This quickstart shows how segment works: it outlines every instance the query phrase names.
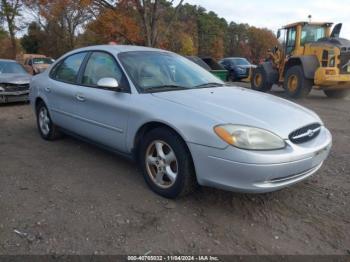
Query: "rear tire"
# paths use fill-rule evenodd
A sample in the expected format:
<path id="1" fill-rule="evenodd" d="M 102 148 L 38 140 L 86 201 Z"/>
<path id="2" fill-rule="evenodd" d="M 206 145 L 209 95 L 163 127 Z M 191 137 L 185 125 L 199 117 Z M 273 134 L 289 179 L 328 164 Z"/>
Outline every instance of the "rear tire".
<path id="1" fill-rule="evenodd" d="M 172 130 L 164 128 L 156 128 L 147 133 L 143 139 L 143 141 L 139 148 L 139 163 L 143 173 L 145 181 L 154 192 L 166 198 L 175 198 L 189 194 L 195 188 L 196 182 L 195 172 L 191 155 L 184 141 Z"/>
<path id="2" fill-rule="evenodd" d="M 60 132 L 59 127 L 55 125 L 52 121 L 48 110 L 44 102 L 40 101 L 37 106 L 36 108 L 37 126 L 40 134 L 43 139 L 48 140 L 55 140 L 61 137 L 62 133 Z"/>
<path id="3" fill-rule="evenodd" d="M 251 80 L 251 88 L 254 90 L 264 92 L 270 91 L 272 87 L 272 83 L 269 83 L 268 78 L 267 80 L 267 75 L 263 67 L 257 67 L 257 68 L 253 70 L 253 72 Z"/>
<path id="4" fill-rule="evenodd" d="M 340 90 L 324 90 L 325 95 L 330 98 L 340 99 L 345 98 L 350 95 L 350 90 L 344 89 Z"/>
<path id="5" fill-rule="evenodd" d="M 302 98 L 307 96 L 310 92 L 312 88 L 313 84 L 313 80 L 307 79 L 305 78 L 303 70 L 301 66 L 294 66 L 287 70 L 284 80 L 283 86 L 288 96 L 292 98 Z"/>

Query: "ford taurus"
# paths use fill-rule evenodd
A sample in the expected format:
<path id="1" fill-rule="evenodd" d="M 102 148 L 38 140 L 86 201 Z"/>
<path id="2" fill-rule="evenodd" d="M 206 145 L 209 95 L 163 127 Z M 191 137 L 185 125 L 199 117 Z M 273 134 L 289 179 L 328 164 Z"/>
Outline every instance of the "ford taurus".
<path id="1" fill-rule="evenodd" d="M 299 182 L 314 174 L 321 166 L 330 151 L 332 139 L 330 133 L 315 113 L 299 105 L 271 95 L 227 85 L 204 69 L 183 57 L 168 51 L 143 47 L 108 45 L 88 47 L 72 51 L 59 59 L 45 72 L 34 77 L 31 82 L 30 99 L 37 118 L 37 124 L 40 135 L 47 140 L 57 139 L 62 132 L 83 138 L 116 152 L 132 157 L 140 164 L 145 180 L 152 190 L 163 196 L 172 198 L 188 193 L 198 184 L 239 192 L 258 193 L 274 191 Z"/>

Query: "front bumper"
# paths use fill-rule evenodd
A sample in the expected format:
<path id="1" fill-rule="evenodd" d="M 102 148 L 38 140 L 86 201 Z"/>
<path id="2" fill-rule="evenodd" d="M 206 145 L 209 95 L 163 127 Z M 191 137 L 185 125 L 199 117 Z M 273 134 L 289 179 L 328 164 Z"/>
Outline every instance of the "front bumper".
<path id="1" fill-rule="evenodd" d="M 337 68 L 332 68 L 324 67 L 326 68 L 321 67 L 316 70 L 315 77 L 315 85 L 316 85 L 318 89 L 326 90 L 333 89 L 350 89 L 350 74 L 340 74 L 339 69 Z M 325 72 L 330 71 L 334 72 L 334 74 L 328 74 Z"/>
<path id="2" fill-rule="evenodd" d="M 0 92 L 0 103 L 16 102 L 27 101 L 29 100 L 29 90 L 24 90 L 26 91 L 17 91 L 9 92 L 3 91 L 5 92 Z"/>
<path id="3" fill-rule="evenodd" d="M 214 187 L 231 191 L 250 193 L 263 193 L 277 190 L 301 181 L 312 175 L 321 167 L 323 162 L 328 157 L 332 142 L 331 134 L 326 128 L 322 127 L 320 134 L 314 139 L 303 144 L 297 145 L 286 140 L 287 146 L 285 149 L 272 151 L 255 151 L 243 150 L 230 146 L 223 149 L 212 148 L 196 144 L 189 144 L 195 166 L 198 182 L 200 185 Z"/>

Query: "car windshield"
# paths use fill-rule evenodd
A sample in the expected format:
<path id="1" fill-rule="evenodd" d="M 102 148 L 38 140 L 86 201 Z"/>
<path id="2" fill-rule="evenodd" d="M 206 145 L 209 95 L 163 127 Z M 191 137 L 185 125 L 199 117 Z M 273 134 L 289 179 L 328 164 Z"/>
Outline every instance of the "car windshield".
<path id="1" fill-rule="evenodd" d="M 23 67 L 19 64 L 15 62 L 0 61 L 0 74 L 12 73 L 13 74 L 27 74 L 27 73 Z"/>
<path id="2" fill-rule="evenodd" d="M 231 60 L 234 65 L 239 65 L 237 66 L 244 65 L 250 65 L 250 64 L 246 59 L 242 58 L 234 58 L 236 59 L 231 59 Z"/>
<path id="3" fill-rule="evenodd" d="M 34 64 L 51 64 L 53 63 L 53 59 L 49 58 L 34 58 L 33 61 Z"/>
<path id="4" fill-rule="evenodd" d="M 155 92 L 172 90 L 187 89 L 223 86 L 223 82 L 209 72 L 193 62 L 182 56 L 167 52 L 145 51 L 133 51 L 122 53 L 118 56 L 122 64 L 131 78 L 133 82 L 140 92 Z"/>
<path id="5" fill-rule="evenodd" d="M 312 25 L 306 25 L 304 26 L 303 26 L 301 34 L 301 45 L 303 45 L 306 43 L 315 42 L 319 40 L 320 39 L 325 37 L 325 28 L 324 26 Z"/>

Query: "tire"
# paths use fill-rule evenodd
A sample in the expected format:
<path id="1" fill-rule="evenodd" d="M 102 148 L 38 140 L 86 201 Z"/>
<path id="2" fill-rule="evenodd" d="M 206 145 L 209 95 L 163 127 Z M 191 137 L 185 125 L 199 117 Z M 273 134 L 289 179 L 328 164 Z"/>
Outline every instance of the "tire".
<path id="1" fill-rule="evenodd" d="M 55 140 L 61 137 L 62 133 L 60 132 L 59 127 L 55 125 L 52 121 L 48 110 L 44 102 L 40 101 L 37 106 L 36 109 L 37 126 L 40 134 L 43 139 L 51 141 L 51 140 Z"/>
<path id="2" fill-rule="evenodd" d="M 236 76 L 236 73 L 233 71 L 232 70 L 229 74 L 229 81 L 234 82 L 236 82 L 238 80 Z"/>
<path id="3" fill-rule="evenodd" d="M 312 88 L 313 84 L 313 80 L 307 79 L 305 78 L 304 73 L 302 67 L 297 65 L 292 67 L 287 70 L 284 80 L 283 87 L 285 90 L 288 96 L 292 98 L 302 98 L 307 96 L 310 92 Z"/>
<path id="4" fill-rule="evenodd" d="M 270 84 L 267 78 L 267 75 L 263 67 L 260 66 L 253 70 L 253 72 L 251 80 L 251 88 L 254 90 L 264 92 L 271 90 L 272 86 L 271 82 Z"/>
<path id="5" fill-rule="evenodd" d="M 187 195 L 192 192 L 196 184 L 195 172 L 191 155 L 184 141 L 173 131 L 166 128 L 158 128 L 150 131 L 145 135 L 139 149 L 139 164 L 142 170 L 144 178 L 149 187 L 156 193 L 167 198 L 174 198 Z M 159 157 L 163 154 L 158 154 L 158 146 L 166 157 Z M 171 157 L 171 151 L 175 157 Z M 157 174 L 160 173 L 159 180 Z M 172 172 L 171 176 L 167 175 Z M 165 164 L 168 167 L 164 167 Z M 169 167 L 171 172 L 169 173 Z"/>
<path id="6" fill-rule="evenodd" d="M 344 89 L 340 90 L 324 90 L 325 95 L 330 98 L 340 99 L 345 98 L 350 95 L 350 90 Z"/>

